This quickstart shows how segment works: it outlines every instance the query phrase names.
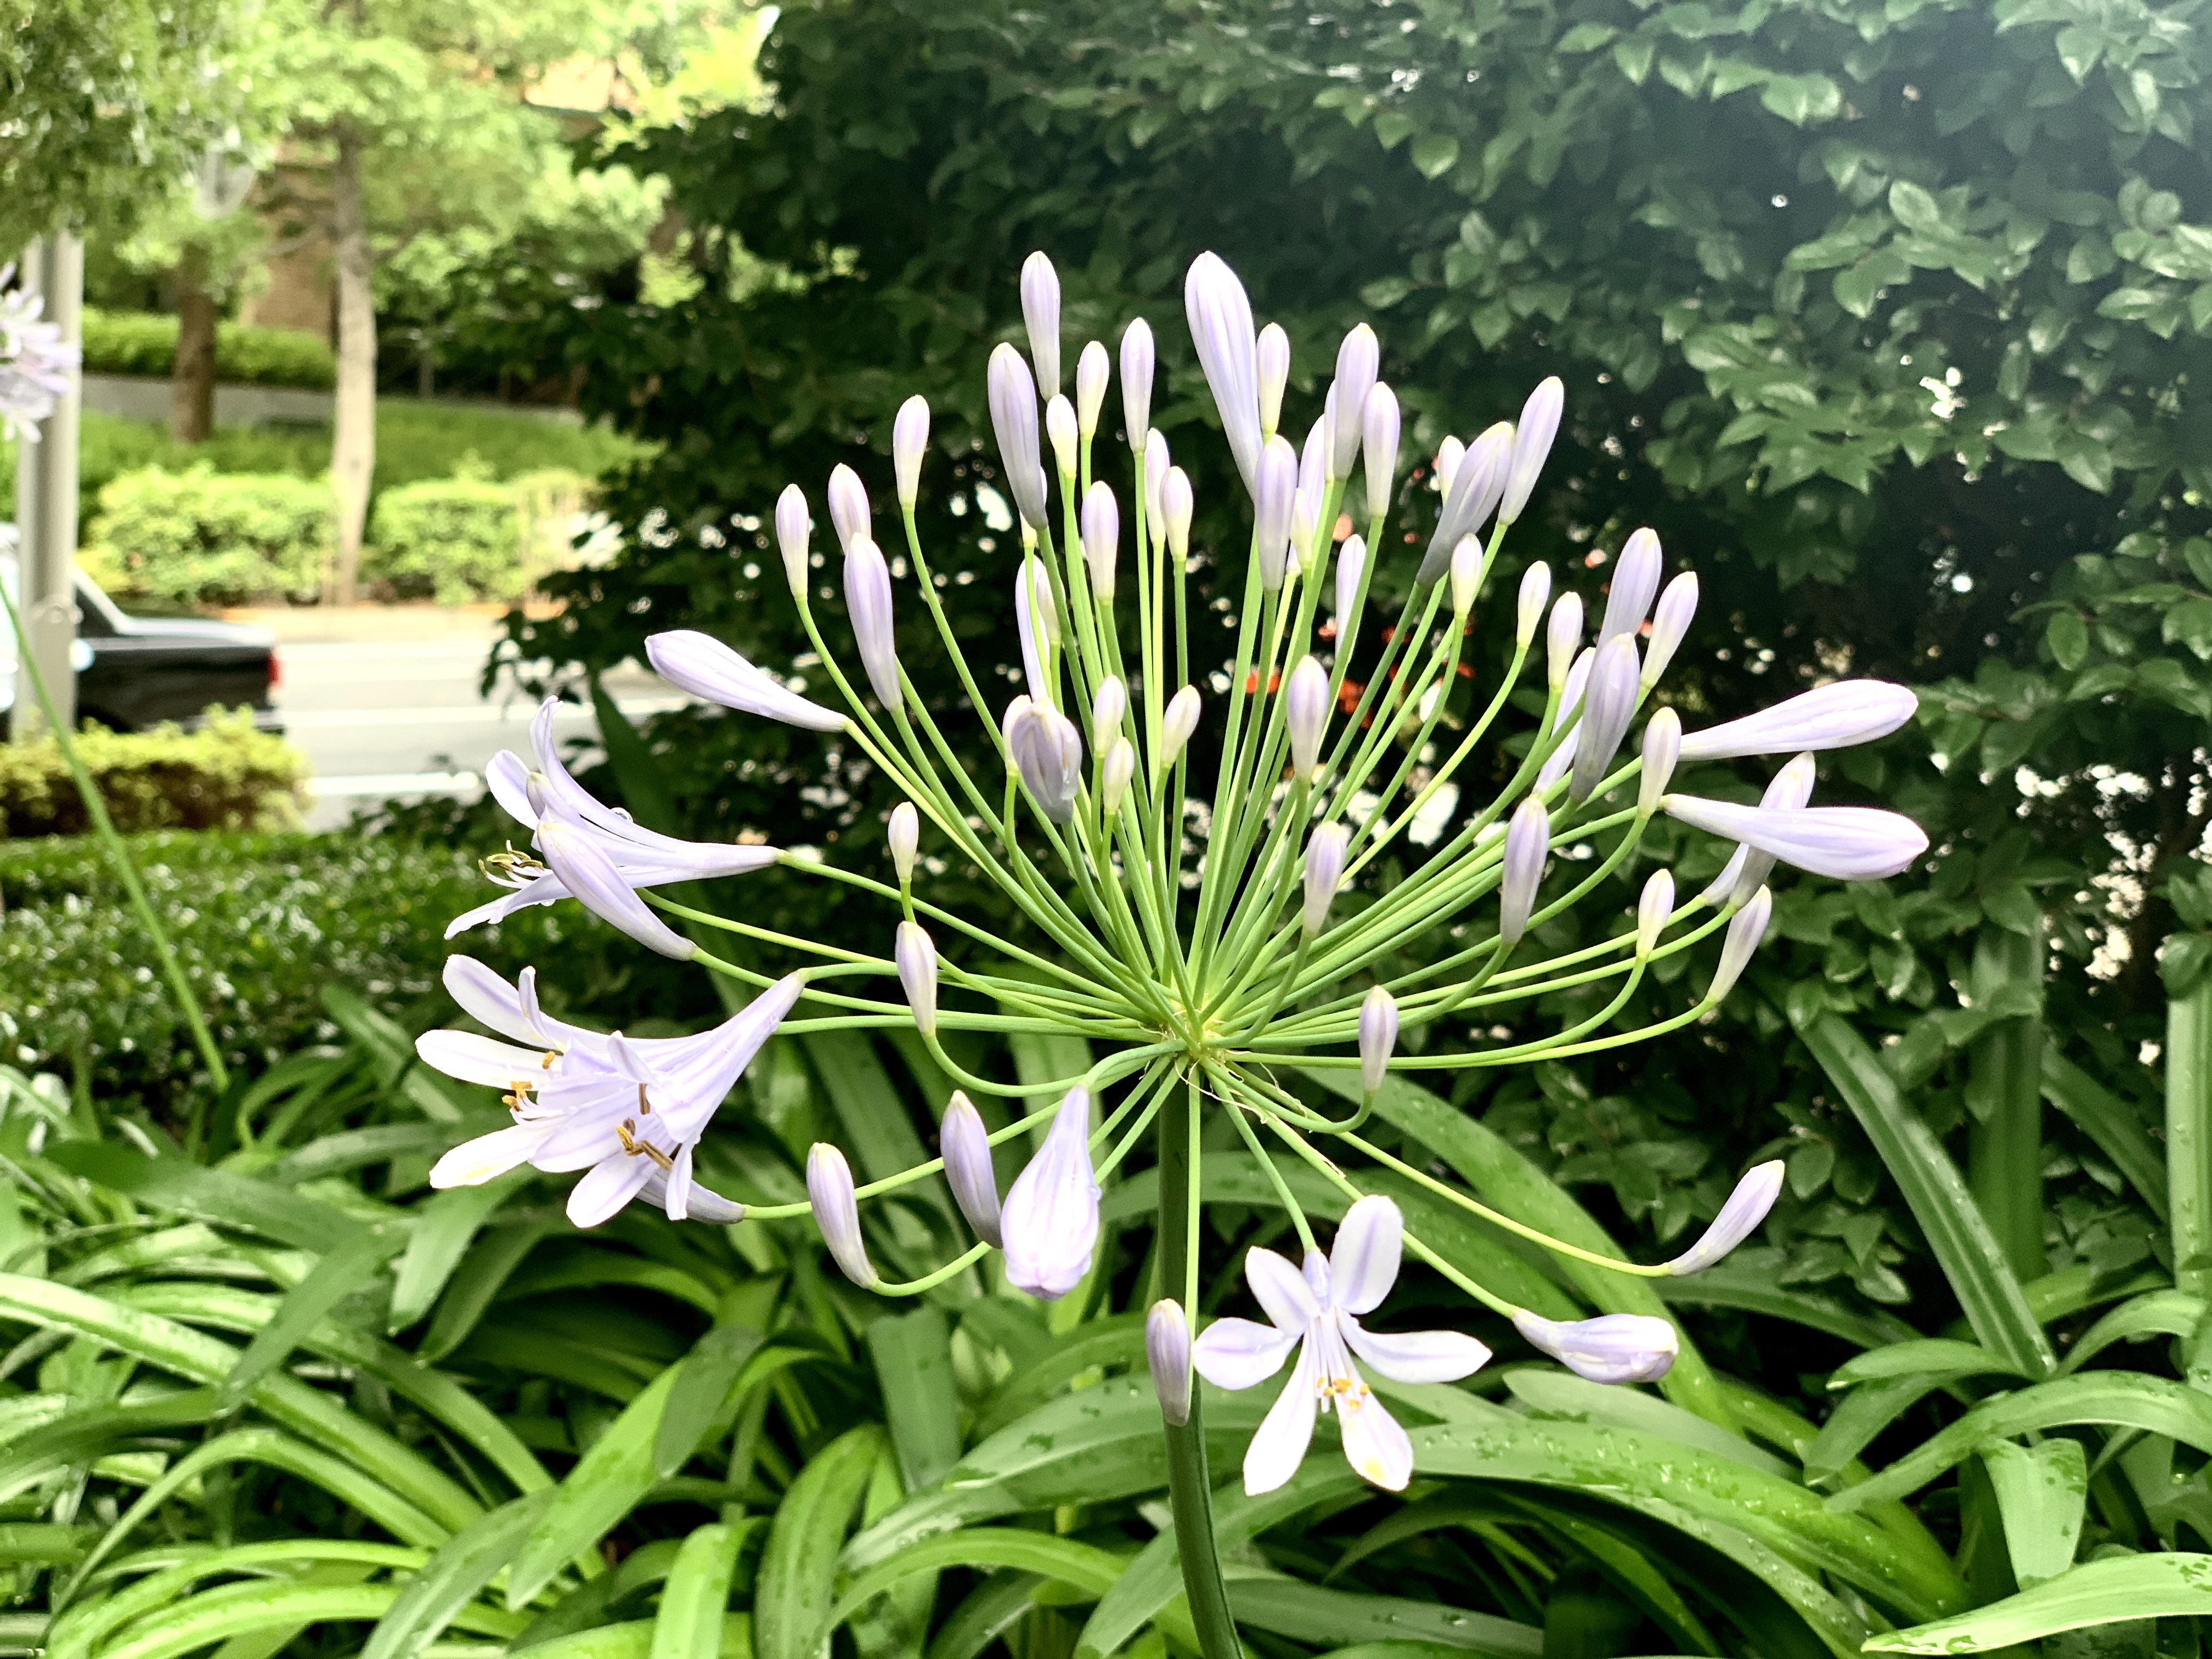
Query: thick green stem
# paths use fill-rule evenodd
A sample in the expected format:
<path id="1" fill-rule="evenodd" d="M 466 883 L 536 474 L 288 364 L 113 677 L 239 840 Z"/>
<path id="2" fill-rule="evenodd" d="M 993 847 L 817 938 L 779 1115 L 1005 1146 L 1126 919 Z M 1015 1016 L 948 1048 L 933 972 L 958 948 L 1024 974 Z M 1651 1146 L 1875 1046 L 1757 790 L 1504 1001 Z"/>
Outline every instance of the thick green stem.
<path id="1" fill-rule="evenodd" d="M 1194 1383 L 1188 1422 L 1165 1425 L 1171 1506 L 1187 1597 L 1205 1659 L 1243 1659 L 1216 1548 L 1200 1391 Z M 1177 1099 L 1171 1100 L 1158 1118 L 1159 1240 L 1162 1285 L 1184 1301 L 1186 1316 L 1195 1327 L 1198 1313 L 1188 1289 L 1195 1279 L 1195 1203 L 1189 1200 L 1194 1173 L 1198 1093 L 1195 1080 Z"/>
<path id="2" fill-rule="evenodd" d="M 2166 1053 L 2166 1130 L 2171 1221 L 2177 1288 L 2199 1296 L 2212 1292 L 2212 975 L 2207 975 L 2186 993 L 2169 1001 Z"/>

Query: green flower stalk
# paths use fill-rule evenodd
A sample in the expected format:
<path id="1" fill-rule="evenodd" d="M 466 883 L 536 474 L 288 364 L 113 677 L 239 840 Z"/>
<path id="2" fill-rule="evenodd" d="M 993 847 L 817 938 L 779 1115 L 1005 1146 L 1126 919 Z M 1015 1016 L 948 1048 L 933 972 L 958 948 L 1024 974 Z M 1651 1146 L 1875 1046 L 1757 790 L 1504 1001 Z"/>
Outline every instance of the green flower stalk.
<path id="1" fill-rule="evenodd" d="M 1338 1411 L 1356 1467 L 1381 1486 L 1405 1485 L 1404 1438 L 1358 1370 L 1432 1381 L 1466 1375 L 1489 1351 L 1457 1333 L 1387 1337 L 1364 1330 L 1408 1251 L 1569 1366 L 1606 1381 L 1658 1376 L 1675 1351 L 1663 1322 L 1536 1321 L 1363 1190 L 1362 1167 L 1390 1166 L 1495 1224 L 1582 1261 L 1596 1261 L 1389 1157 L 1358 1133 L 1396 1074 L 1509 1066 L 1632 1044 L 1691 1024 L 1723 997 L 1764 933 L 1773 862 L 1851 878 L 1900 872 L 1925 849 L 1922 832 L 1898 815 L 1806 805 L 1794 775 L 1766 805 L 1741 807 L 1674 793 L 1674 772 L 1700 760 L 1830 747 L 1893 731 L 1912 711 L 1911 693 L 1872 682 L 1832 685 L 1711 733 L 1684 733 L 1653 690 L 1695 612 L 1695 579 L 1679 576 L 1654 617 L 1665 559 L 1648 529 L 1622 549 L 1596 640 L 1584 644 L 1584 602 L 1535 564 L 1519 586 L 1511 665 L 1450 751 L 1417 779 L 1504 538 L 1528 506 L 1563 412 L 1561 383 L 1547 380 L 1520 414 L 1441 457 L 1441 515 L 1380 667 L 1362 684 L 1346 677 L 1393 508 L 1400 410 L 1365 324 L 1352 330 L 1302 455 L 1279 431 L 1289 342 L 1256 331 L 1242 283 L 1210 252 L 1193 264 L 1185 290 L 1190 330 L 1249 507 L 1252 536 L 1231 665 L 1209 696 L 1191 683 L 1190 483 L 1149 421 L 1154 356 L 1150 329 L 1132 323 L 1118 349 L 1128 463 L 1092 454 L 1109 364 L 1101 342 L 1079 352 L 1076 408 L 1061 397 L 1058 279 L 1041 252 L 1021 276 L 1028 359 L 1009 343 L 990 358 L 987 400 L 1024 546 L 1006 575 L 1025 688 L 1003 712 L 990 707 L 942 609 L 913 510 L 928 418 L 918 398 L 900 411 L 894 459 L 910 579 L 893 581 L 858 476 L 841 466 L 829 489 L 859 671 L 830 651 L 809 593 L 806 501 L 787 489 L 775 516 L 793 599 L 841 706 L 811 701 L 704 634 L 655 635 L 647 653 L 664 677 L 710 702 L 853 744 L 906 793 L 889 827 L 896 887 L 770 848 L 790 869 L 875 892 L 885 903 L 883 954 L 860 955 L 638 896 L 628 889 L 745 867 L 724 848 L 650 836 L 586 797 L 545 752 L 506 799 L 550 857 L 532 896 L 574 896 L 658 947 L 792 1004 L 787 1030 L 913 1030 L 960 1091 L 945 1107 L 945 1158 L 859 1188 L 831 1147 L 809 1160 L 810 1204 L 752 1208 L 758 1219 L 812 1212 L 841 1268 L 883 1295 L 915 1294 L 1000 1249 L 1012 1283 L 1046 1298 L 1069 1292 L 1092 1267 L 1101 1180 L 1150 1137 L 1164 1181 L 1152 1349 L 1165 1400 L 1179 1520 L 1203 1531 L 1204 1443 L 1185 1365 L 1226 1387 L 1253 1386 L 1302 1356 L 1245 1468 L 1255 1492 L 1289 1479 L 1321 1409 Z M 491 1158 L 453 1160 L 465 1177 L 544 1140 L 564 1169 L 597 1169 L 592 1215 L 623 1187 L 680 1208 L 702 1098 L 758 1024 L 700 1038 L 697 1060 L 539 1021 L 525 1022 L 544 1051 L 496 1061 L 433 1033 L 424 1056 L 507 1087 L 518 1121 Z M 1270 1322 L 1199 1322 L 1196 1247 L 1203 1127 L 1218 1115 L 1274 1180 L 1305 1260 L 1254 1252 L 1249 1285 Z M 1680 904 L 1663 871 L 1648 883 L 1633 925 L 1565 957 L 1538 954 L 1541 927 L 1632 860 L 1661 812 L 1742 846 L 1732 876 Z M 883 1281 L 865 1248 L 870 1204 L 942 1171 L 980 1242 L 914 1284 Z M 1082 1036 L 1102 1057 L 1083 1074 L 1019 1084 L 968 1073 L 944 1046 L 945 1031 Z M 1706 994 L 1650 1025 L 1615 1024 L 1651 964 L 1724 932 L 1723 968 Z M 1008 939 L 930 900 L 924 843 L 994 885 L 1030 926 Z M 1708 1265 L 1759 1225 L 1778 1188 L 1776 1164 L 1752 1173 L 1714 1234 L 1674 1265 L 1603 1264 L 1645 1276 Z M 1562 988 L 1607 987 L 1599 1012 L 1516 1042 L 1462 1035 Z M 1511 690 L 1527 679 L 1544 700 L 1534 743 L 1502 790 L 1476 798 Z M 780 975 L 740 967 L 638 917 L 647 902 L 785 959 Z M 1285 1159 L 1318 1170 L 1352 1206 L 1328 1255 L 1280 1172 Z M 964 690 L 986 740 L 957 751 L 913 688 L 925 672 Z M 1362 1104 L 1334 1118 L 1285 1086 L 1290 1069 L 1356 1069 Z M 937 624 L 944 662 L 908 666 L 893 647 L 894 609 L 919 604 Z M 1184 1535 L 1194 1610 L 1218 1637 L 1222 1599 L 1209 1539 Z M 1051 1125 L 1002 1206 L 988 1148 Z M 1437 836 L 1413 873 L 1385 888 L 1374 877 L 1418 820 Z M 1221 736 L 1213 775 L 1194 776 L 1188 743 L 1206 719 Z M 1337 538 L 1349 480 L 1364 473 L 1364 533 Z M 989 1135 L 970 1096 L 1021 1102 L 1015 1122 Z M 1408 946 L 1449 927 L 1449 954 L 1407 969 Z M 1569 844 L 1599 848 L 1595 871 L 1553 860 Z M 617 1184 L 613 1170 L 642 1160 L 652 1172 Z M 1365 876 L 1370 903 L 1337 902 Z"/>

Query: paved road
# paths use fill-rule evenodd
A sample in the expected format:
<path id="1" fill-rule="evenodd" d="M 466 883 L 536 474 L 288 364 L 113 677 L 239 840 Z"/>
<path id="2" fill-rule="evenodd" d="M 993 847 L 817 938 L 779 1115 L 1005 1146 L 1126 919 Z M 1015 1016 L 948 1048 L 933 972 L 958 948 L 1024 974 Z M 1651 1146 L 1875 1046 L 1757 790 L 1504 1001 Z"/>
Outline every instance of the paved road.
<path id="1" fill-rule="evenodd" d="M 427 611 L 415 613 L 298 613 L 252 618 L 281 629 L 279 702 L 290 738 L 307 753 L 313 767 L 312 827 L 342 825 L 354 811 L 387 798 L 477 794 L 483 767 L 501 748 L 526 753 L 535 703 L 507 688 L 482 697 L 477 684 L 497 628 L 493 618 Z M 646 672 L 628 668 L 607 681 L 624 712 L 639 716 L 679 705 L 686 699 Z M 556 723 L 562 738 L 591 738 L 597 726 L 587 708 L 568 707 Z"/>

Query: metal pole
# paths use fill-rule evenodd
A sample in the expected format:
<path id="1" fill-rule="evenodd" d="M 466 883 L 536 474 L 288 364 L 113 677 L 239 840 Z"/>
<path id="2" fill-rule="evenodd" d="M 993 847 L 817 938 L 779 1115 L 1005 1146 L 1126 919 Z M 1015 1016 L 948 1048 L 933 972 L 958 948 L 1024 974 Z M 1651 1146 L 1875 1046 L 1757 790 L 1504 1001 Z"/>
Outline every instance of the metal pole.
<path id="1" fill-rule="evenodd" d="M 81 380 L 73 371 L 70 388 L 40 426 L 40 441 L 18 443 L 16 516 L 21 610 L 33 657 L 47 682 L 61 720 L 73 730 L 76 718 L 76 674 L 73 662 L 77 623 L 74 589 L 77 527 L 78 452 Z M 19 267 L 27 283 L 45 299 L 44 318 L 60 325 L 65 341 L 80 341 L 84 249 L 79 237 L 58 232 L 33 244 Z M 40 736 L 45 726 L 26 665 L 18 668 L 9 736 L 18 743 Z"/>

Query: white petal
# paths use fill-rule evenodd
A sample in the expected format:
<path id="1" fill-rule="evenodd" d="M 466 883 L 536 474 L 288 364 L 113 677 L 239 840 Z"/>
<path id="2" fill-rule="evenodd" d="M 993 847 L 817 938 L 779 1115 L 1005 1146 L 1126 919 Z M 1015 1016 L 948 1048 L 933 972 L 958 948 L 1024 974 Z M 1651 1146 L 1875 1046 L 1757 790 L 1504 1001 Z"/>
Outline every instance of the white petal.
<path id="1" fill-rule="evenodd" d="M 1684 737 L 1680 755 L 1681 762 L 1723 759 L 1757 754 L 1828 750 L 1870 741 L 1896 730 L 1917 713 L 1917 695 L 1908 688 L 1873 680 L 1845 680 L 1807 691 L 1747 717 Z"/>
<path id="2" fill-rule="evenodd" d="M 1273 1251 L 1255 1247 L 1248 1251 L 1246 1263 L 1248 1283 L 1254 1296 L 1277 1328 L 1300 1334 L 1320 1310 L 1320 1304 L 1305 1279 L 1285 1257 Z"/>
<path id="3" fill-rule="evenodd" d="M 527 828 L 535 829 L 538 815 L 529 799 L 526 781 L 530 769 L 526 762 L 511 750 L 501 750 L 487 764 L 483 776 L 488 791 L 510 816 Z"/>
<path id="4" fill-rule="evenodd" d="M 1896 813 L 1877 809 L 1838 806 L 1775 810 L 1672 793 L 1662 802 L 1662 810 L 1682 823 L 1738 841 L 1812 873 L 1847 880 L 1869 879 L 1894 875 L 1907 868 L 1927 848 L 1927 837 L 1911 820 Z"/>
<path id="5" fill-rule="evenodd" d="M 1334 1304 L 1348 1314 L 1365 1314 L 1379 1305 L 1394 1284 L 1401 1266 L 1402 1217 L 1395 1203 L 1381 1194 L 1370 1194 L 1358 1200 L 1347 1212 L 1334 1240 L 1329 1260 Z"/>
<path id="6" fill-rule="evenodd" d="M 1330 1300 L 1330 1266 L 1328 1258 L 1316 1248 L 1305 1252 L 1301 1263 L 1301 1276 L 1317 1304 L 1327 1306 Z"/>
<path id="7" fill-rule="evenodd" d="M 446 927 L 443 937 L 449 940 L 477 926 L 502 921 L 520 908 L 552 903 L 572 896 L 550 872 L 534 878 L 491 901 L 455 918 Z"/>
<path id="8" fill-rule="evenodd" d="M 459 1080 L 510 1090 L 519 1082 L 538 1083 L 544 1079 L 544 1051 L 532 1051 L 475 1034 L 450 1030 L 439 1030 L 423 1033 L 416 1042 L 417 1054 L 425 1063 Z"/>
<path id="9" fill-rule="evenodd" d="M 1252 1387 L 1276 1374 L 1290 1351 L 1299 1341 L 1299 1333 L 1237 1317 L 1213 1321 L 1192 1344 L 1191 1361 L 1200 1375 L 1220 1388 L 1234 1390 Z"/>
<path id="10" fill-rule="evenodd" d="M 1284 1389 L 1250 1443 L 1243 1465 L 1246 1493 L 1255 1496 L 1276 1490 L 1293 1477 L 1310 1444 L 1318 1407 L 1318 1362 L 1310 1343 L 1302 1347 L 1298 1362 Z"/>
<path id="11" fill-rule="evenodd" d="M 460 1144 L 447 1151 L 433 1167 L 428 1181 L 434 1188 L 482 1185 L 526 1161 L 546 1132 L 543 1124 L 520 1124 L 497 1130 Z"/>
<path id="12" fill-rule="evenodd" d="M 1099 1227 L 1099 1194 L 1088 1146 L 1090 1107 L 1088 1091 L 1078 1086 L 1064 1097 L 1045 1141 L 1011 1188 L 1000 1214 L 1006 1268 L 1011 1284 L 1049 1301 L 1071 1292 L 1091 1271 Z"/>
<path id="13" fill-rule="evenodd" d="M 568 1173 L 616 1157 L 622 1151 L 613 1127 L 622 1120 L 619 1112 L 582 1112 L 553 1121 L 530 1159 L 535 1168 L 548 1173 Z M 647 1163 L 642 1158 L 632 1161 Z"/>
<path id="14" fill-rule="evenodd" d="M 571 1190 L 566 1208 L 570 1223 L 582 1229 L 599 1225 L 621 1210 L 643 1188 L 654 1166 L 647 1158 L 620 1153 L 599 1161 Z"/>
<path id="15" fill-rule="evenodd" d="M 1343 1450 L 1352 1468 L 1368 1481 L 1387 1491 L 1402 1491 L 1408 1483 L 1413 1469 L 1413 1452 L 1406 1431 L 1372 1394 L 1361 1389 L 1340 1396 L 1337 1407 Z"/>
<path id="16" fill-rule="evenodd" d="M 1355 1320 L 1340 1314 L 1339 1327 L 1347 1344 L 1362 1362 L 1382 1376 L 1405 1383 L 1449 1382 L 1470 1376 L 1490 1360 L 1491 1350 L 1480 1340 L 1459 1332 L 1437 1331 L 1385 1334 L 1368 1332 Z"/>
<path id="17" fill-rule="evenodd" d="M 526 1008 L 518 989 L 483 963 L 460 954 L 447 957 L 443 972 L 444 987 L 463 1010 L 488 1028 L 518 1042 L 540 1048 L 551 1046 L 596 1053 L 604 1051 L 604 1036 L 537 1013 L 534 1007 Z"/>
<path id="18" fill-rule="evenodd" d="M 665 1189 L 661 1196 L 665 1212 L 670 1220 L 680 1221 L 688 1218 L 690 1200 L 692 1193 L 693 1146 L 686 1142 L 677 1151 L 672 1161 L 672 1167 L 661 1183 Z"/>
<path id="19" fill-rule="evenodd" d="M 537 840 L 546 863 L 588 910 L 637 941 L 674 959 L 689 961 L 696 955 L 697 946 L 672 929 L 637 896 L 599 841 L 581 824 L 550 815 L 540 821 Z"/>

